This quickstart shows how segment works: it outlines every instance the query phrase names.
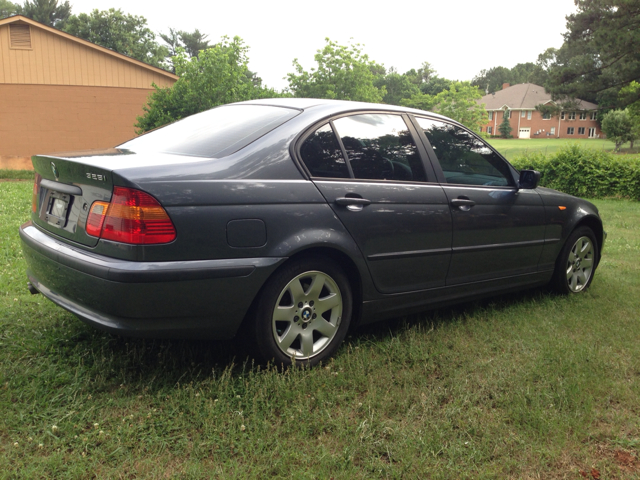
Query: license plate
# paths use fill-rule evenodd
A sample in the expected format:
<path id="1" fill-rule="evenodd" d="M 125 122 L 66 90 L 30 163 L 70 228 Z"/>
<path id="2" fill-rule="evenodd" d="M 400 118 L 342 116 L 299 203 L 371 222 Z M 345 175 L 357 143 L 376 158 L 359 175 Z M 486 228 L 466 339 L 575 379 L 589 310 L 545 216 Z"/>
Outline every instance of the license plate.
<path id="1" fill-rule="evenodd" d="M 67 212 L 70 200 L 70 195 L 56 192 L 50 192 L 49 201 L 46 212 L 45 219 L 51 225 L 62 228 L 66 225 Z"/>

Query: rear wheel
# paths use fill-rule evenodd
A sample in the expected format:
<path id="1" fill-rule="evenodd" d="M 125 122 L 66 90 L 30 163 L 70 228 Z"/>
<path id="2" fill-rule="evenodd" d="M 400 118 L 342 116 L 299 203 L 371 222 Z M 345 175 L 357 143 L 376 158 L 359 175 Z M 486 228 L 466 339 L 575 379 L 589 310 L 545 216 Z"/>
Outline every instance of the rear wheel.
<path id="1" fill-rule="evenodd" d="M 270 279 L 258 302 L 253 324 L 254 343 L 260 356 L 264 360 L 287 365 L 296 362 L 314 365 L 330 357 L 336 352 L 348 329 L 352 310 L 352 295 L 347 277 L 336 263 L 329 259 L 318 257 L 312 257 L 293 261 L 285 266 Z"/>
<path id="2" fill-rule="evenodd" d="M 596 240 L 595 235 L 591 229 L 587 227 L 579 227 L 568 238 L 557 260 L 552 283 L 553 289 L 560 293 L 565 294 L 579 293 L 588 288 L 593 278 L 595 271 L 597 259 L 598 247 Z"/>

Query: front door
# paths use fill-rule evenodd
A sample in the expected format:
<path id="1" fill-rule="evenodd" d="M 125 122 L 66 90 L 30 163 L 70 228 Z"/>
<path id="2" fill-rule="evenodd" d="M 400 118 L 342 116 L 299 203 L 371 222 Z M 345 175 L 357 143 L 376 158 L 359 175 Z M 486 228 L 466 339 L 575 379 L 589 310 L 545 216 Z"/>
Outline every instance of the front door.
<path id="1" fill-rule="evenodd" d="M 458 126 L 439 121 L 418 117 L 418 123 L 425 133 L 438 161 L 435 167 L 450 205 L 453 224 L 452 257 L 446 284 L 455 285 L 533 273 L 537 271 L 537 266 L 544 243 L 545 229 L 545 216 L 542 201 L 536 190 L 518 190 L 513 171 L 507 163 L 480 139 Z"/>

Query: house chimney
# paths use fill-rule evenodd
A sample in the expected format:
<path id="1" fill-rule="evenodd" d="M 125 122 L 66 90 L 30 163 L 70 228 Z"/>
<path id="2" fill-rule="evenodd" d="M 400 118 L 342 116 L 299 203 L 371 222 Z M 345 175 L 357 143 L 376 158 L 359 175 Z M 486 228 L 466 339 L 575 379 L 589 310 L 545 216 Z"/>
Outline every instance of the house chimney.
<path id="1" fill-rule="evenodd" d="M 510 85 L 509 83 L 503 83 L 502 88 L 503 91 L 505 89 L 511 86 Z"/>

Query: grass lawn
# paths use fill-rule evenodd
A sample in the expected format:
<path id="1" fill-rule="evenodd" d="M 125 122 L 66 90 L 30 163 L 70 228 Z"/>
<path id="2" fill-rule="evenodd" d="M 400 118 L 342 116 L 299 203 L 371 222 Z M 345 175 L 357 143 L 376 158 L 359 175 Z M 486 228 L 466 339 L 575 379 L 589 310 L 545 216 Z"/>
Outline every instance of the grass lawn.
<path id="1" fill-rule="evenodd" d="M 39 295 L 28 294 L 17 229 L 29 216 L 32 182 L 0 182 L 0 474 L 0 478 L 292 478 L 412 478 L 525 479 L 640 478 L 640 203 L 617 200 L 597 200 L 609 235 L 600 267 L 589 292 L 571 297 L 554 296 L 540 289 L 392 320 L 352 333 L 331 363 L 311 370 L 293 369 L 281 374 L 271 368 L 257 368 L 234 355 L 234 343 L 130 339 L 107 335 L 89 327 Z"/>
<path id="2" fill-rule="evenodd" d="M 613 142 L 605 139 L 582 139 L 578 140 L 546 138 L 536 139 L 510 139 L 490 138 L 487 141 L 506 158 L 510 160 L 527 152 L 540 151 L 545 154 L 552 154 L 569 144 L 578 144 L 582 146 L 609 151 L 613 151 L 615 146 Z M 638 153 L 639 149 L 634 146 L 633 152 L 629 148 L 629 144 L 624 144 L 621 149 L 621 153 Z"/>

